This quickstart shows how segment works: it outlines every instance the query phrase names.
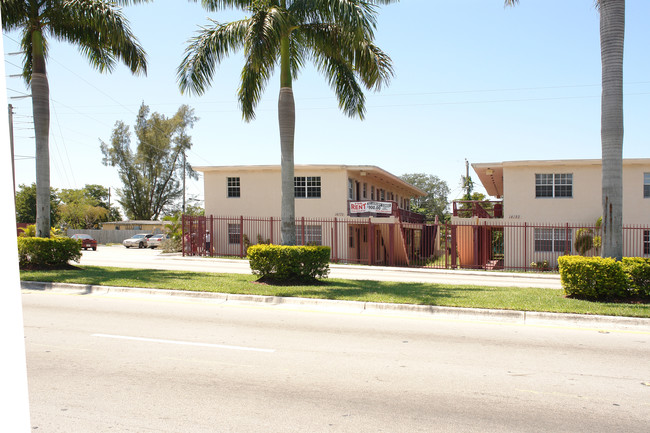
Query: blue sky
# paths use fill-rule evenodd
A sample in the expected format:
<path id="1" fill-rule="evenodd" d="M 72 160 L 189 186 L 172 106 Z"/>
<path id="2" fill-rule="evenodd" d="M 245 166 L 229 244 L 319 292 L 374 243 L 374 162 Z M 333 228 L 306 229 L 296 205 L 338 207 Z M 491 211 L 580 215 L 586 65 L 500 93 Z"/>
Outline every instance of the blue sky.
<path id="1" fill-rule="evenodd" d="M 406 0 L 380 8 L 376 43 L 393 58 L 395 75 L 390 85 L 379 93 L 367 93 L 367 120 L 349 119 L 340 111 L 325 78 L 308 65 L 294 84 L 297 115 L 295 155 L 296 164 L 374 164 L 397 175 L 420 172 L 436 175 L 447 182 L 452 191 L 451 199 L 461 197 L 460 178 L 465 172 L 465 158 L 472 162 L 551 159 L 600 158 L 600 72 L 599 17 L 592 0 L 522 0 L 516 8 L 504 8 L 502 0 Z M 153 111 L 172 116 L 182 103 L 191 106 L 200 120 L 190 132 L 194 146 L 187 158 L 195 166 L 220 165 L 280 164 L 277 112 L 278 76 L 272 78 L 257 111 L 257 119 L 249 123 L 242 121 L 236 98 L 242 58 L 236 54 L 220 66 L 211 89 L 202 97 L 181 96 L 175 79 L 187 40 L 210 18 L 225 22 L 245 16 L 238 11 L 209 14 L 197 4 L 176 0 L 157 0 L 151 4 L 128 7 L 123 10 L 149 58 L 149 76 L 135 78 L 120 64 L 112 74 L 102 74 L 92 69 L 74 47 L 51 40 L 48 70 L 51 94 L 51 178 L 53 188 L 80 188 L 92 182 L 116 189 L 121 187 L 116 169 L 101 165 L 100 139 L 108 142 L 116 120 L 132 126 L 142 101 Z M 625 83 L 625 128 L 624 158 L 650 157 L 650 49 L 650 1 L 627 0 L 624 79 Z M 35 182 L 30 99 L 8 99 L 15 108 L 17 184 Z M 4 34 L 5 74 L 18 74 L 21 57 L 7 54 L 17 51 L 17 33 Z M 8 98 L 28 92 L 20 78 L 6 78 Z M 203 199 L 203 179 L 188 183 L 188 195 Z"/>

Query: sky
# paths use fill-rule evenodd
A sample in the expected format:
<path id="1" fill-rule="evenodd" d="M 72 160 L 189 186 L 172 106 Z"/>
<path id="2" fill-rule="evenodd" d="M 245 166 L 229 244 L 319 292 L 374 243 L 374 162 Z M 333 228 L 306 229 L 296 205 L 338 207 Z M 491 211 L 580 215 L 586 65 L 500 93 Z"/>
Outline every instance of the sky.
<path id="1" fill-rule="evenodd" d="M 522 0 L 518 6 L 505 8 L 502 0 L 406 0 L 379 8 L 375 43 L 392 58 L 395 73 L 390 85 L 379 92 L 366 92 L 366 120 L 350 119 L 342 113 L 325 77 L 308 64 L 294 83 L 296 111 L 295 163 L 302 164 L 376 165 L 396 175 L 419 172 L 434 175 L 447 182 L 453 199 L 462 197 L 461 176 L 465 174 L 465 161 L 472 163 L 529 160 L 600 158 L 600 75 L 599 16 L 592 0 Z M 279 75 L 272 76 L 252 122 L 244 122 L 236 99 L 243 59 L 239 53 L 228 58 L 218 69 L 210 89 L 202 96 L 181 95 L 175 75 L 188 41 L 209 18 L 223 23 L 245 17 L 245 13 L 234 9 L 210 14 L 197 3 L 178 0 L 158 0 L 149 4 L 126 7 L 122 10 L 148 57 L 148 76 L 134 76 L 121 64 L 111 74 L 100 74 L 73 46 L 50 39 L 50 56 L 47 63 L 51 97 L 51 186 L 57 188 L 82 188 L 87 184 L 100 184 L 114 191 L 122 186 L 116 168 L 103 166 L 100 141 L 109 142 L 116 120 L 132 126 L 142 102 L 151 110 L 171 117 L 183 103 L 193 108 L 199 120 L 189 132 L 194 143 L 187 160 L 194 166 L 265 165 L 281 163 L 277 112 Z M 650 158 L 650 25 L 650 1 L 627 0 L 624 68 L 625 158 Z M 18 51 L 18 33 L 3 34 L 8 102 L 14 106 L 16 185 L 35 183 L 34 139 L 30 98 L 16 98 L 30 93 L 21 78 L 10 76 L 20 73 L 21 55 L 9 54 Z M 188 200 L 203 200 L 203 177 L 187 183 Z"/>

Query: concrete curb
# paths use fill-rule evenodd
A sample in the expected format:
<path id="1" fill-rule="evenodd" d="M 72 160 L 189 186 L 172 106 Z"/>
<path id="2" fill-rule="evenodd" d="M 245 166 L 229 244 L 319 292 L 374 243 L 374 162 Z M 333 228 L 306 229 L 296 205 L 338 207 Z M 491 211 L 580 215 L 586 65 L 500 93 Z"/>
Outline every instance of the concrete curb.
<path id="1" fill-rule="evenodd" d="M 446 307 L 424 305 L 399 304 L 286 297 L 169 290 L 75 284 L 21 281 L 21 289 L 28 290 L 61 292 L 77 294 L 127 294 L 137 296 L 155 296 L 182 297 L 209 300 L 218 303 L 275 306 L 279 308 L 311 308 L 324 311 L 413 316 L 468 321 L 506 323 L 523 325 L 582 328 L 605 331 L 610 330 L 650 333 L 650 319 L 644 318 L 556 313 L 487 309 Z"/>

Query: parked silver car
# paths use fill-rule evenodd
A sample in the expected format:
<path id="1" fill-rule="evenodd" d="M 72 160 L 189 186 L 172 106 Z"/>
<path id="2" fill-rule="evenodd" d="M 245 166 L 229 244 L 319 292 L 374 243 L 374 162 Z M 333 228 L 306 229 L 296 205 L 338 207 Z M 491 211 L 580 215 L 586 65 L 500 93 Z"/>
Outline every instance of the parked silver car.
<path id="1" fill-rule="evenodd" d="M 123 245 L 127 248 L 133 247 L 144 248 L 146 245 L 147 239 L 153 236 L 153 234 L 136 234 L 130 238 L 123 241 Z"/>
<path id="2" fill-rule="evenodd" d="M 169 235 L 161 234 L 157 234 L 147 239 L 146 244 L 147 247 L 153 249 L 161 246 L 162 242 L 165 240 L 170 238 L 170 236 Z"/>

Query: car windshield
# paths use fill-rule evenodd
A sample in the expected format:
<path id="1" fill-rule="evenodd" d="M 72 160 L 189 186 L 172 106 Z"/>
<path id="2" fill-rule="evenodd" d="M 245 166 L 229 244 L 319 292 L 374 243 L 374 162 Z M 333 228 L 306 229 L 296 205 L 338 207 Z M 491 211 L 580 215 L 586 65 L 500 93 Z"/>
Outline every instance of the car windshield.
<path id="1" fill-rule="evenodd" d="M 134 234 L 133 239 L 138 239 L 143 238 L 146 236 L 139 234 L 141 235 L 135 235 Z"/>

